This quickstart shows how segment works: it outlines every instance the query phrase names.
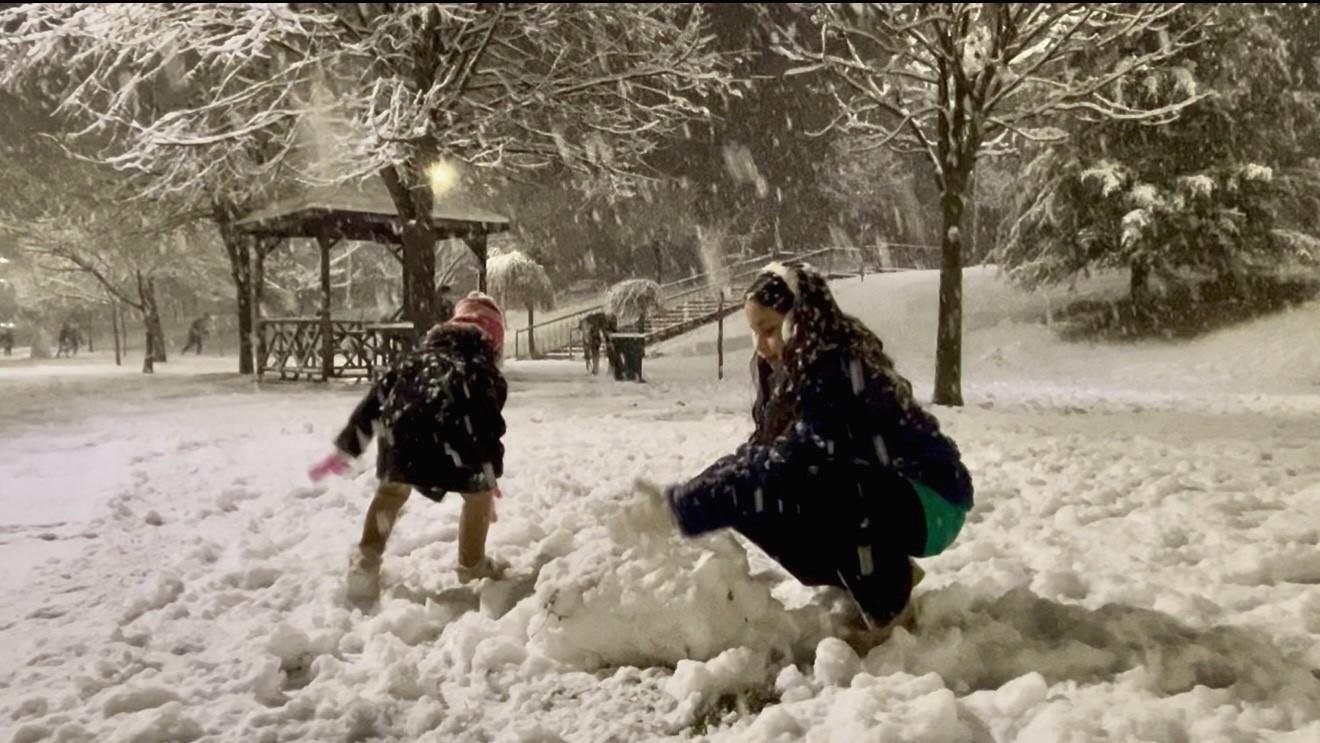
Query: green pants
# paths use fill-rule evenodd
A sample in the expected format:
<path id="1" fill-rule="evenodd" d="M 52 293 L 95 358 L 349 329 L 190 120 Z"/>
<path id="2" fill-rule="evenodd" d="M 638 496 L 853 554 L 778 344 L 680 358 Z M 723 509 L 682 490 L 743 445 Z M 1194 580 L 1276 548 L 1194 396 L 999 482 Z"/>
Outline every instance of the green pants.
<path id="1" fill-rule="evenodd" d="M 966 511 L 950 502 L 930 488 L 919 482 L 911 481 L 921 503 L 925 515 L 926 539 L 923 551 L 919 557 L 926 557 L 938 555 L 950 546 L 961 530 L 966 518 Z"/>

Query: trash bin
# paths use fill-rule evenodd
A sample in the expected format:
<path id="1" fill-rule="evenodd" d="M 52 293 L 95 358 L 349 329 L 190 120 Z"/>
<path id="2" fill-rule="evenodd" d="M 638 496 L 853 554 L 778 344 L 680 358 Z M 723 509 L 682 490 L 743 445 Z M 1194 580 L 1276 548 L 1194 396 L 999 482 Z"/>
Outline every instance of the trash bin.
<path id="1" fill-rule="evenodd" d="M 611 362 L 617 362 L 614 371 L 616 380 L 623 380 L 645 382 L 642 372 L 643 359 L 645 355 L 645 335 L 638 333 L 616 333 L 609 336 L 612 349 Z"/>
<path id="2" fill-rule="evenodd" d="M 617 382 L 623 380 L 623 361 L 612 335 L 608 333 L 604 335 L 603 344 L 609 371 Z"/>

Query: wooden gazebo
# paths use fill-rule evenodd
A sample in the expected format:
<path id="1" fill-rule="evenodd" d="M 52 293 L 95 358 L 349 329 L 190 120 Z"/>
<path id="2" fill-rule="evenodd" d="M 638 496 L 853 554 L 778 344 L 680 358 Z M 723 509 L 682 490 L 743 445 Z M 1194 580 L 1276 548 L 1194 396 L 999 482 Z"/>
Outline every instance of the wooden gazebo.
<path id="1" fill-rule="evenodd" d="M 328 379 L 332 377 L 373 376 L 376 370 L 393 360 L 412 338 L 414 329 L 410 323 L 377 323 L 333 318 L 331 305 L 330 250 L 342 240 L 382 243 L 401 260 L 401 220 L 381 181 L 374 179 L 362 186 L 312 190 L 259 209 L 237 222 L 237 229 L 267 239 L 270 246 L 292 238 L 315 239 L 320 251 L 320 311 L 317 317 L 260 318 L 259 302 L 252 302 L 253 326 L 258 333 L 257 374 L 279 373 L 282 378 Z M 487 235 L 509 230 L 508 217 L 480 208 L 459 195 L 438 197 L 431 215 L 438 240 L 461 238 L 479 255 L 486 255 Z M 252 280 L 262 280 L 259 271 Z"/>

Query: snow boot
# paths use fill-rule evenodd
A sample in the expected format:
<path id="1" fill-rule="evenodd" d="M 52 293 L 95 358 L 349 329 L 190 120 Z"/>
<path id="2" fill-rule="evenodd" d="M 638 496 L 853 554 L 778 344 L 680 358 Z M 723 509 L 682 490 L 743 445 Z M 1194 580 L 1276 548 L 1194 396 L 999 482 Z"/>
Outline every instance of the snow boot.
<path id="1" fill-rule="evenodd" d="M 901 627 L 910 632 L 916 631 L 917 617 L 915 599 L 909 598 L 908 603 L 893 619 L 882 625 L 875 624 L 862 612 L 861 626 L 856 626 L 847 633 L 845 640 L 859 656 L 865 657 L 870 650 L 888 641 L 896 628 Z M 910 560 L 912 572 L 912 584 L 914 589 L 924 579 L 925 571 L 914 560 Z"/>
<path id="2" fill-rule="evenodd" d="M 351 556 L 346 583 L 346 595 L 349 602 L 358 605 L 370 605 L 378 602 L 380 591 L 380 578 L 381 556 L 374 553 L 356 548 Z"/>

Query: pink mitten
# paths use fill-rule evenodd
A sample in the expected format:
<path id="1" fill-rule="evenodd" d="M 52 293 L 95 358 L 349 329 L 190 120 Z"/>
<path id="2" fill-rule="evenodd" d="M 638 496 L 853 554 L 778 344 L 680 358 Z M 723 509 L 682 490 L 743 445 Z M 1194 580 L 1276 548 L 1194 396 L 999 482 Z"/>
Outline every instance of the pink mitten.
<path id="1" fill-rule="evenodd" d="M 351 459 L 341 451 L 335 451 L 311 467 L 308 472 L 309 478 L 314 482 L 318 482 L 329 475 L 341 476 L 349 472 L 351 468 Z"/>

